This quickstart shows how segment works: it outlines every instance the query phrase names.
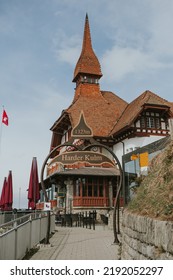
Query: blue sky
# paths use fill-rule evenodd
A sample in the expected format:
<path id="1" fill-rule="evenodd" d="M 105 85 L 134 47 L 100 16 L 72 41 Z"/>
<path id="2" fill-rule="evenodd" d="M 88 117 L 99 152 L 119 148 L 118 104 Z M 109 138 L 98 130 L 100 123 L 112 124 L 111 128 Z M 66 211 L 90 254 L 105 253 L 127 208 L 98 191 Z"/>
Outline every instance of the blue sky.
<path id="1" fill-rule="evenodd" d="M 60 115 L 62 110 L 69 106 L 73 98 L 75 85 L 72 81 L 74 68 L 81 51 L 85 16 L 87 11 L 89 18 L 93 47 L 101 65 L 103 76 L 100 82 L 101 89 L 112 91 L 122 98 L 129 102 L 134 99 L 145 90 L 150 90 L 168 100 L 173 102 L 173 38 L 172 34 L 173 20 L 173 0 L 167 0 L 93 0 L 0 0 L 0 108 L 4 105 L 6 111 L 9 117 L 9 126 L 2 125 L 0 157 L 0 192 L 2 187 L 3 181 L 9 170 L 13 171 L 14 207 L 27 207 L 27 193 L 32 157 L 36 156 L 38 161 L 39 175 L 42 164 L 49 151 L 51 136 L 50 128 L 54 122 Z M 19 203 L 19 188 L 20 190 L 20 206 Z"/>

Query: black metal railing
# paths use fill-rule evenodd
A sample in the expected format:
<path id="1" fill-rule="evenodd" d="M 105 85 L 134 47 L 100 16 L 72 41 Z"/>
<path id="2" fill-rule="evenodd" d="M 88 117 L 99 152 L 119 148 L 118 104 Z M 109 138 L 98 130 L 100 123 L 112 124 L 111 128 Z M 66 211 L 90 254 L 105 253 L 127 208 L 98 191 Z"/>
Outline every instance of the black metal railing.
<path id="1" fill-rule="evenodd" d="M 97 214 L 97 212 L 95 211 L 90 211 L 88 212 L 83 212 L 72 214 L 66 214 L 55 216 L 55 223 L 61 225 L 61 226 L 65 226 L 74 227 L 72 226 L 81 227 L 85 227 L 91 229 L 92 227 L 94 231 L 95 229 L 95 225 Z"/>

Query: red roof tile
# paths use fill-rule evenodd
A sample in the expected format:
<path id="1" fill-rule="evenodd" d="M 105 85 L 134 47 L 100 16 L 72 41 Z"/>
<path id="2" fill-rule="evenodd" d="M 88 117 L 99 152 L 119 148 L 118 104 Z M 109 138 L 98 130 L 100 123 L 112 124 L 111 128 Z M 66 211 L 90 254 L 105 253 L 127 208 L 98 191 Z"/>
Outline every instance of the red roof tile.
<path id="1" fill-rule="evenodd" d="M 115 134 L 126 127 L 131 125 L 138 115 L 142 110 L 144 105 L 148 104 L 149 105 L 153 105 L 166 106 L 170 107 L 170 103 L 166 100 L 164 99 L 152 92 L 147 90 L 138 97 L 128 105 L 118 121 L 118 123 L 115 123 L 115 125 L 112 131 L 111 130 L 111 134 Z"/>
<path id="2" fill-rule="evenodd" d="M 115 123 L 120 117 L 127 105 L 127 102 L 126 102 L 111 92 L 103 91 L 99 93 L 93 94 L 93 91 L 89 92 L 89 88 L 87 93 L 79 96 L 79 98 L 65 111 L 70 115 L 70 119 L 73 127 L 78 123 L 80 115 L 81 110 L 83 111 L 87 124 L 92 128 L 94 136 L 99 136 L 104 137 L 108 136 L 113 127 Z M 90 88 L 90 84 L 84 86 Z"/>
<path id="3" fill-rule="evenodd" d="M 74 71 L 74 75 L 73 82 L 75 82 L 77 77 L 79 73 L 83 73 L 89 74 L 96 75 L 100 77 L 102 76 L 100 64 L 97 57 L 94 52 L 92 46 L 89 23 L 88 16 L 86 15 L 85 23 L 83 40 L 83 44 L 81 54 L 79 58 Z"/>

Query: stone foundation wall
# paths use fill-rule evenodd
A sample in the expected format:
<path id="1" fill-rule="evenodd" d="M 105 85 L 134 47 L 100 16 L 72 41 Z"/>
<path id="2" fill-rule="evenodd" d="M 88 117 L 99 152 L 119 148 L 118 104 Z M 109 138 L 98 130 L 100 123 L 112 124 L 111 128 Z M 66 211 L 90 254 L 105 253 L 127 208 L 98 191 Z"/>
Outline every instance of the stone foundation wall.
<path id="1" fill-rule="evenodd" d="M 169 221 L 162 221 L 153 219 L 148 217 L 136 215 L 128 212 L 129 211 L 124 211 L 122 219 L 122 229 L 121 227 L 122 236 L 121 259 L 134 260 L 134 259 L 139 260 L 173 260 L 173 222 Z"/>

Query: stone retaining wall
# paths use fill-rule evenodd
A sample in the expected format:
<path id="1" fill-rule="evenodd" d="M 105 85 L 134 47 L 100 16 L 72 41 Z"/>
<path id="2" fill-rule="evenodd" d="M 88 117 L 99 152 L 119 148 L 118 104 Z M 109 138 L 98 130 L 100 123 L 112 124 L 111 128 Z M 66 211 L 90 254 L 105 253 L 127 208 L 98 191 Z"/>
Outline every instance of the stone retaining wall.
<path id="1" fill-rule="evenodd" d="M 151 218 L 145 216 L 141 216 L 130 213 L 128 211 L 124 211 L 122 219 L 122 229 L 121 227 L 122 236 L 121 259 L 134 260 L 132 259 L 141 260 L 173 260 L 173 222 L 169 221 L 165 221 L 155 220 Z"/>

